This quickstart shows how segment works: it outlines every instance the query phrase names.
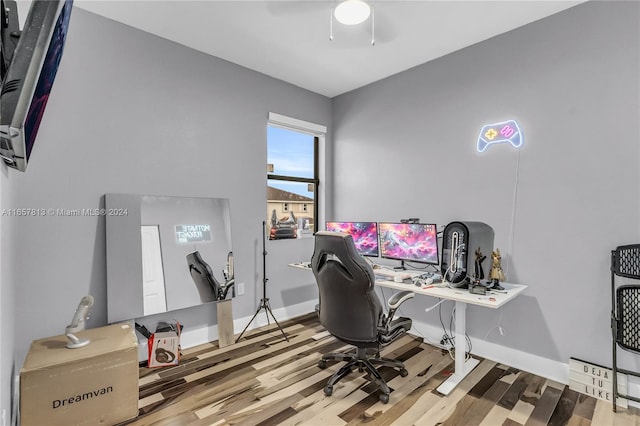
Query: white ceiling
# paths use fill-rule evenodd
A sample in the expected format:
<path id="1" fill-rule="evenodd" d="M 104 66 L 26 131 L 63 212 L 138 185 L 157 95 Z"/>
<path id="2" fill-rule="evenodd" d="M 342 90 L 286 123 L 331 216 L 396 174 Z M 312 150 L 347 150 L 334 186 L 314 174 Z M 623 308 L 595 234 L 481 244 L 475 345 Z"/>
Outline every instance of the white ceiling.
<path id="1" fill-rule="evenodd" d="M 333 97 L 402 71 L 576 5 L 584 1 L 522 1 L 484 1 L 480 0 L 460 1 L 370 1 L 375 11 L 375 46 L 371 46 L 371 19 L 356 27 L 348 27 L 333 21 L 334 41 L 329 40 L 331 8 L 337 2 L 308 0 L 296 1 L 158 1 L 154 0 L 128 1 L 76 0 L 73 5 L 282 80 L 328 97 Z"/>

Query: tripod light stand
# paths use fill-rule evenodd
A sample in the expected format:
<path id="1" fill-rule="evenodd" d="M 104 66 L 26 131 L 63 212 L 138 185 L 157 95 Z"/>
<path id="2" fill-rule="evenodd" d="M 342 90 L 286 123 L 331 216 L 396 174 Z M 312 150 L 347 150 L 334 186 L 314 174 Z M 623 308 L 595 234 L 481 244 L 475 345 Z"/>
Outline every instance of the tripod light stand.
<path id="1" fill-rule="evenodd" d="M 237 344 L 249 326 L 254 320 L 260 311 L 264 308 L 267 319 L 268 324 L 270 324 L 269 319 L 269 313 L 286 340 L 289 341 L 284 331 L 280 325 L 277 321 L 270 307 L 269 298 L 266 297 L 266 284 L 268 280 L 266 276 L 266 254 L 267 256 L 265 239 L 266 233 L 266 221 L 262 221 L 263 229 L 262 239 L 263 249 L 263 296 L 260 302 L 260 304 L 257 310 L 249 322 L 244 329 L 240 334 L 236 340 Z"/>

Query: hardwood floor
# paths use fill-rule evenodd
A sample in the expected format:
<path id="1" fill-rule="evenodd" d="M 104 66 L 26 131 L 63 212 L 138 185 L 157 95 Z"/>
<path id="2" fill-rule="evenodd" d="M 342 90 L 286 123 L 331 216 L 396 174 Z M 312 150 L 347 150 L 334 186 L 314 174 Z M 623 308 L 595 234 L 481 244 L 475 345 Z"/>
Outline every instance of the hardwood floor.
<path id="1" fill-rule="evenodd" d="M 316 365 L 322 353 L 349 349 L 324 331 L 313 314 L 282 323 L 290 342 L 284 340 L 279 330 L 272 325 L 248 332 L 239 343 L 220 349 L 215 342 L 185 350 L 179 366 L 160 369 L 140 368 L 139 417 L 122 424 L 137 425 L 370 425 L 516 426 L 557 425 L 586 426 L 640 425 L 638 409 L 631 408 L 612 413 L 611 404 L 578 393 L 559 383 L 484 359 L 459 386 L 445 398 L 434 390 L 453 371 L 453 361 L 447 352 L 422 343 L 420 339 L 407 335 L 383 349 L 382 356 L 402 359 L 410 375 L 402 378 L 395 370 L 384 368 L 379 369 L 393 391 L 388 404 L 378 402 L 378 389 L 363 377 L 365 373 L 353 372 L 334 387 L 333 395 L 327 398 L 322 390 L 327 380 L 339 367 L 339 362 L 323 370 Z"/>

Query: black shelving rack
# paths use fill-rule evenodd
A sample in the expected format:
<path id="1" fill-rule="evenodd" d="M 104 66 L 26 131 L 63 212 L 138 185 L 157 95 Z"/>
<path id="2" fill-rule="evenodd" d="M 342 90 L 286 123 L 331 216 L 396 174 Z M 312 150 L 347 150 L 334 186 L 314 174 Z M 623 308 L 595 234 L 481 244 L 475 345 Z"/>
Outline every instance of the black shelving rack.
<path id="1" fill-rule="evenodd" d="M 618 373 L 640 377 L 640 373 L 617 367 L 617 347 L 640 354 L 640 284 L 618 284 L 618 277 L 640 280 L 640 244 L 619 246 L 611 252 L 611 324 L 613 341 L 612 348 L 613 367 L 612 376 L 613 412 L 617 409 L 617 399 L 622 398 L 640 403 L 640 398 L 635 397 L 619 392 L 617 378 Z"/>

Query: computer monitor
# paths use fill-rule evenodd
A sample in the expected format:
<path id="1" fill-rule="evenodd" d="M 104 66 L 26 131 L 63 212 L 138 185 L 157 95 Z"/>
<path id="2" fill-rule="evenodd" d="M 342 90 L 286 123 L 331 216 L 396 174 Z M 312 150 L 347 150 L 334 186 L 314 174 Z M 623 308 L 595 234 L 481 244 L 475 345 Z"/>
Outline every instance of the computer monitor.
<path id="1" fill-rule="evenodd" d="M 341 222 L 334 221 L 330 222 L 326 222 L 326 231 L 341 232 L 351 235 L 354 241 L 357 250 L 360 255 L 376 257 L 379 255 L 378 238 L 377 222 Z"/>
<path id="2" fill-rule="evenodd" d="M 380 238 L 380 249 L 381 257 L 389 259 L 392 259 L 438 265 L 439 261 L 436 224 L 408 223 L 390 223 L 380 222 L 378 226 Z"/>

